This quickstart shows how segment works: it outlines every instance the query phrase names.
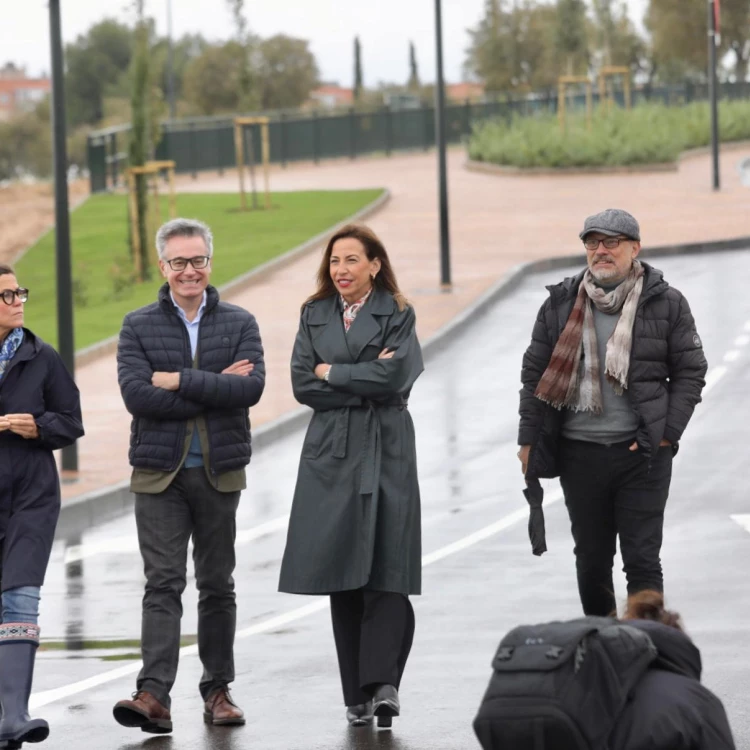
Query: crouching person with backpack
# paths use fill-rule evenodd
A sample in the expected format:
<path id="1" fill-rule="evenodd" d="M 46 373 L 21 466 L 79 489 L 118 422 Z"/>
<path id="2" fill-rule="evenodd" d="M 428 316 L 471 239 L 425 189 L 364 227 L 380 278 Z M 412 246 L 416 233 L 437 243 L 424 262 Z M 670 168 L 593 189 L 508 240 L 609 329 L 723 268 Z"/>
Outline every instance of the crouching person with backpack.
<path id="1" fill-rule="evenodd" d="M 664 609 L 663 594 L 653 591 L 644 591 L 630 597 L 623 621 L 649 635 L 658 652 L 658 658 L 637 683 L 634 693 L 616 724 L 610 742 L 611 750 L 734 750 L 735 746 L 725 710 L 720 700 L 700 682 L 702 668 L 700 652 L 683 630 L 679 615 Z"/>
<path id="2" fill-rule="evenodd" d="M 483 750 L 736 750 L 723 706 L 716 696 L 700 684 L 701 663 L 699 651 L 682 630 L 678 615 L 665 610 L 661 593 L 647 590 L 631 598 L 624 620 L 597 617 L 514 628 L 502 641 L 493 662 L 493 674 L 473 726 Z"/>

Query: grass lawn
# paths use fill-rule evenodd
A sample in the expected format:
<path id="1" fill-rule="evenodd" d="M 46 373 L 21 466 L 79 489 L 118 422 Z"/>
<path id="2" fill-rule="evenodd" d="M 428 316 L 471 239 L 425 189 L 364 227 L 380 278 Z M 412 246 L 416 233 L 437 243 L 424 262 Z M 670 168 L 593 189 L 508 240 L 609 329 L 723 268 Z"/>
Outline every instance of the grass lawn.
<path id="1" fill-rule="evenodd" d="M 356 212 L 377 198 L 380 190 L 272 193 L 272 210 L 240 212 L 238 194 L 177 194 L 177 212 L 179 216 L 199 218 L 210 225 L 214 234 L 215 259 L 211 281 L 218 286 L 291 249 Z M 75 294 L 75 347 L 81 349 L 118 333 L 125 313 L 156 300 L 156 291 L 163 281 L 156 266 L 156 250 L 153 255 L 152 280 L 122 288 L 121 280 L 130 268 L 127 234 L 126 196 L 118 195 L 94 195 L 71 215 L 72 262 Z M 50 232 L 31 248 L 15 266 L 20 285 L 30 288 L 30 299 L 26 306 L 25 325 L 51 344 L 56 345 L 57 331 L 54 233 Z M 163 202 L 162 217 L 168 216 L 166 197 Z"/>

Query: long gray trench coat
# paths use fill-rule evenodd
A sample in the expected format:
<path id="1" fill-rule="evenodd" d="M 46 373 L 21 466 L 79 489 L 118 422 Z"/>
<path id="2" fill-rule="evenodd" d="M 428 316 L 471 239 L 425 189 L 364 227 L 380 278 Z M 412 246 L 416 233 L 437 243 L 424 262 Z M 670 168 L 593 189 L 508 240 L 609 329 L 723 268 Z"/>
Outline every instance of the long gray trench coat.
<path id="1" fill-rule="evenodd" d="M 400 312 L 391 294 L 376 288 L 346 333 L 338 295 L 308 304 L 303 310 L 291 362 L 293 391 L 298 401 L 315 409 L 303 446 L 278 590 L 298 594 L 323 594 L 360 588 L 409 594 L 421 593 L 421 545 L 420 500 L 417 472 L 414 427 L 406 403 L 413 384 L 423 370 L 421 348 L 415 334 L 415 310 L 408 306 Z M 332 364 L 328 383 L 314 376 L 314 368 L 321 363 Z M 377 359 L 385 347 L 396 351 L 392 359 Z"/>

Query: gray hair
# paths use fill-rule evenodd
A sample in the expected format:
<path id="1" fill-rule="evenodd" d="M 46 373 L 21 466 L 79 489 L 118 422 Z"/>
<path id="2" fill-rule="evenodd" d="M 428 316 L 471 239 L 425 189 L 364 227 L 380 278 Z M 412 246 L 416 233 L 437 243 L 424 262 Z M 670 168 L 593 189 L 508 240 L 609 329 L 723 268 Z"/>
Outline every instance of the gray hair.
<path id="1" fill-rule="evenodd" d="M 169 240 L 174 237 L 191 237 L 198 236 L 203 239 L 207 249 L 208 256 L 212 258 L 213 252 L 213 235 L 208 225 L 198 220 L 182 218 L 177 218 L 169 221 L 162 225 L 158 230 L 156 234 L 156 246 L 159 258 L 163 260 L 166 245 Z"/>

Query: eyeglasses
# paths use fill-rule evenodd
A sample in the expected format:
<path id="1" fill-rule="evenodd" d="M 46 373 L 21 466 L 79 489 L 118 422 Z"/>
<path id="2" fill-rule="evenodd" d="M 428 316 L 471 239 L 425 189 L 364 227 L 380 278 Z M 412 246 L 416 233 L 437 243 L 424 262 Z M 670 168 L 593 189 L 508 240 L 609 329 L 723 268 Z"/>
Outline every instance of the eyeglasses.
<path id="1" fill-rule="evenodd" d="M 594 251 L 598 249 L 600 243 L 607 249 L 614 249 L 618 247 L 622 241 L 627 241 L 631 239 L 627 237 L 606 237 L 601 239 L 589 238 L 584 239 L 583 243 L 586 249 L 589 250 Z"/>
<path id="2" fill-rule="evenodd" d="M 0 296 L 5 304 L 10 306 L 14 303 L 16 296 L 23 303 L 28 302 L 29 292 L 28 288 L 18 288 L 14 290 L 10 289 L 4 290 Z"/>
<path id="3" fill-rule="evenodd" d="M 182 271 L 187 268 L 188 262 L 192 265 L 194 269 L 199 270 L 205 269 L 209 264 L 211 259 L 210 256 L 198 256 L 189 259 L 181 258 L 177 258 L 170 260 L 164 260 L 170 267 L 174 271 Z"/>

